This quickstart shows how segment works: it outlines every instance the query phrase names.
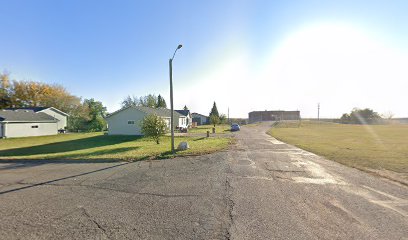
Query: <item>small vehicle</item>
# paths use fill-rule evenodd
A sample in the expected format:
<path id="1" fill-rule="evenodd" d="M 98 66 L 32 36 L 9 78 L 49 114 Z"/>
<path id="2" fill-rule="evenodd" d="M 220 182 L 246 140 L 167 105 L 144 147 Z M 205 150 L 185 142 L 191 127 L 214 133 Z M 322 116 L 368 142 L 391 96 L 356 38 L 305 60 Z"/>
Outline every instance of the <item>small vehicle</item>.
<path id="1" fill-rule="evenodd" d="M 240 131 L 240 126 L 237 124 L 235 123 L 231 125 L 231 131 Z"/>
<path id="2" fill-rule="evenodd" d="M 187 130 L 189 129 L 180 127 L 179 130 L 180 133 L 186 133 L 189 131 Z"/>

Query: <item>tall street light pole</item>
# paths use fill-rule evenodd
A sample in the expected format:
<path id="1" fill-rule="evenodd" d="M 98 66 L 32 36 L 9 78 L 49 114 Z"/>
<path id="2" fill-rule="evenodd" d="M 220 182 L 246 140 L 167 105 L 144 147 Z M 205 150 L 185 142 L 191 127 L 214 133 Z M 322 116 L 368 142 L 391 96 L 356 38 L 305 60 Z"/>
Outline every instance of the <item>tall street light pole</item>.
<path id="1" fill-rule="evenodd" d="M 174 140 L 174 117 L 173 98 L 173 93 L 172 74 L 172 63 L 176 53 L 178 49 L 182 48 L 182 46 L 180 43 L 174 52 L 173 56 L 169 60 L 169 66 L 170 84 L 170 96 L 171 114 L 171 119 L 170 123 L 171 133 L 171 150 L 173 154 L 175 153 Z"/>

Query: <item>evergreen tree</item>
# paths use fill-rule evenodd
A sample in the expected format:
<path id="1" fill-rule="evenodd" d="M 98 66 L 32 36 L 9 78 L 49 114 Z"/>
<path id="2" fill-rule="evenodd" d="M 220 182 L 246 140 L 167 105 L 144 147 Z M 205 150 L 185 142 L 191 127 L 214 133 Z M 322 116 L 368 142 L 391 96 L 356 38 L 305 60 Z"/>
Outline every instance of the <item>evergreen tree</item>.
<path id="1" fill-rule="evenodd" d="M 214 100 L 213 106 L 209 115 L 211 117 L 213 115 L 217 117 L 217 118 L 221 117 L 219 115 L 218 109 L 217 111 L 217 107 L 215 102 Z"/>
<path id="2" fill-rule="evenodd" d="M 186 105 L 185 105 L 183 109 L 185 110 L 189 110 Z"/>
<path id="3" fill-rule="evenodd" d="M 157 108 L 167 108 L 167 106 L 165 101 L 163 97 L 161 97 L 160 93 L 157 98 Z"/>

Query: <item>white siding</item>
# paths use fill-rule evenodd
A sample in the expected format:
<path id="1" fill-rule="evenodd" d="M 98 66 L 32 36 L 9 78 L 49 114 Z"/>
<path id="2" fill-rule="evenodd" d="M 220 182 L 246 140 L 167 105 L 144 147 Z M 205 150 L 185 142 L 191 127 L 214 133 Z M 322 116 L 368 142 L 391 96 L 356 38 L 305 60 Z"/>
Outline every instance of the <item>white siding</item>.
<path id="1" fill-rule="evenodd" d="M 163 117 L 162 118 L 165 122 L 167 124 L 167 128 L 169 129 L 170 132 L 170 126 L 171 118 L 167 118 Z"/>
<path id="2" fill-rule="evenodd" d="M 4 124 L 3 132 L 4 130 L 5 137 L 9 138 L 16 137 L 40 136 L 49 135 L 56 135 L 57 133 L 57 123 L 6 123 L 7 124 Z"/>
<path id="3" fill-rule="evenodd" d="M 46 114 L 51 116 L 58 120 L 57 126 L 58 124 L 58 129 L 65 129 L 67 125 L 67 116 L 61 114 L 55 111 L 51 108 L 48 108 L 43 110 L 40 112 L 46 113 Z"/>
<path id="4" fill-rule="evenodd" d="M 108 134 L 111 135 L 142 135 L 141 130 L 141 123 L 143 119 L 146 115 L 146 113 L 145 113 L 133 108 L 128 108 L 111 116 L 106 119 L 108 124 Z M 134 121 L 134 124 L 128 124 L 128 121 Z"/>
<path id="5" fill-rule="evenodd" d="M 191 127 L 192 123 L 192 119 L 190 115 L 189 116 L 188 115 L 186 119 L 187 123 L 187 126 L 190 127 Z"/>
<path id="6" fill-rule="evenodd" d="M 183 116 L 179 118 L 179 122 L 178 127 L 185 128 L 187 128 L 187 118 L 184 116 Z"/>

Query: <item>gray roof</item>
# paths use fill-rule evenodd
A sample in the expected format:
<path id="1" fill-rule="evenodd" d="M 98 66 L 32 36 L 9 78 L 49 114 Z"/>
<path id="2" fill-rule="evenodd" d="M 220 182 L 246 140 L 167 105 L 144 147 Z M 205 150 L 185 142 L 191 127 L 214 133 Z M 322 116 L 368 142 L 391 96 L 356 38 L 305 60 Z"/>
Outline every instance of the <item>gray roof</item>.
<path id="1" fill-rule="evenodd" d="M 190 112 L 190 110 L 174 110 L 184 116 L 188 116 Z"/>
<path id="2" fill-rule="evenodd" d="M 199 116 L 208 118 L 208 116 L 202 114 L 196 113 L 192 113 L 192 115 L 197 115 L 196 116 L 198 115 Z M 195 116 L 193 116 L 193 117 L 194 117 Z"/>
<path id="3" fill-rule="evenodd" d="M 55 111 L 65 116 L 69 116 L 70 115 L 56 108 L 52 107 L 23 107 L 21 108 L 4 108 L 7 110 L 31 110 L 35 112 L 39 112 L 44 110 L 46 109 L 50 109 Z"/>
<path id="4" fill-rule="evenodd" d="M 20 109 L 16 110 L 8 110 L 2 109 L 4 110 L 0 110 L 0 122 L 56 122 L 58 121 L 51 116 L 41 112 L 35 112 L 32 110 L 24 110 Z"/>
<path id="5" fill-rule="evenodd" d="M 147 114 L 154 114 L 158 116 L 165 117 L 171 117 L 171 111 L 170 109 L 162 108 L 153 108 L 138 106 L 132 106 L 130 107 L 121 109 L 108 115 L 106 118 L 110 118 L 109 117 L 122 111 L 129 108 L 133 108 L 138 110 Z M 174 117 L 183 117 L 183 116 L 175 111 L 173 111 L 174 113 Z"/>
<path id="6" fill-rule="evenodd" d="M 24 107 L 20 108 L 6 108 L 6 110 L 31 110 L 35 112 L 41 111 L 48 108 L 49 107 Z"/>

